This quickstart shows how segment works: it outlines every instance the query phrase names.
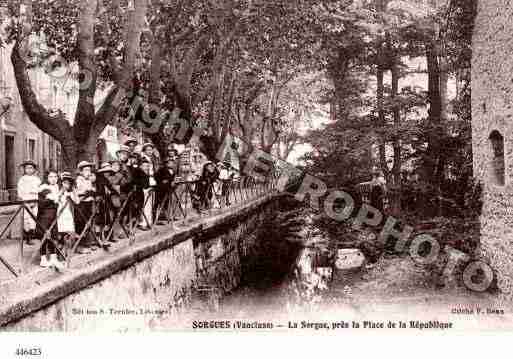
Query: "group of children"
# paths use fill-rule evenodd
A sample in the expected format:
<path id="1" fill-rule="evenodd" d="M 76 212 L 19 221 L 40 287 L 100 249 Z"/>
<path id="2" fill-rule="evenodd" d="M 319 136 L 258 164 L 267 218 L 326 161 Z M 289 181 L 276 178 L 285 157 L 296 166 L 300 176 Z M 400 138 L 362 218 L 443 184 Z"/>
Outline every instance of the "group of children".
<path id="1" fill-rule="evenodd" d="M 117 152 L 115 160 L 103 163 L 97 169 L 94 163 L 83 161 L 78 164 L 76 176 L 69 172 L 58 173 L 50 170 L 42 181 L 37 175 L 38 165 L 32 161 L 26 161 L 21 164 L 24 172 L 17 185 L 18 196 L 25 204 L 37 220 L 27 213 L 23 217 L 24 238 L 29 246 L 35 238 L 43 240 L 40 262 L 41 267 L 53 267 L 60 269 L 65 268 L 65 259 L 63 255 L 73 245 L 74 239 L 82 238 L 76 249 L 78 253 L 87 253 L 109 245 L 123 237 L 122 231 L 118 235 L 102 236 L 101 230 L 110 231 L 115 218 L 120 214 L 120 222 L 126 224 L 132 219 L 138 222 L 133 224 L 144 231 L 151 227 L 157 207 L 161 205 L 175 182 L 179 171 L 178 152 L 172 148 L 168 150 L 165 161 L 161 164 L 153 143 L 143 143 L 141 152 L 136 152 L 137 143 L 136 139 L 128 139 Z M 215 190 L 214 183 L 219 179 L 228 179 L 233 177 L 233 172 L 229 172 L 229 164 L 222 163 L 218 167 L 212 162 L 208 162 L 203 165 L 203 171 L 195 184 L 192 196 L 193 208 L 200 212 L 209 207 Z M 221 184 L 220 190 L 228 206 L 229 205 L 227 185 Z M 89 231 L 96 231 L 96 236 L 88 235 Z M 104 242 L 97 238 L 107 238 Z"/>
<path id="2" fill-rule="evenodd" d="M 25 161 L 20 165 L 23 169 L 23 175 L 18 182 L 17 190 L 19 199 L 26 201 L 25 205 L 31 213 L 24 213 L 23 220 L 24 237 L 28 245 L 32 245 L 35 238 L 44 239 L 40 265 L 44 267 L 54 266 L 58 268 L 64 268 L 64 262 L 58 258 L 55 243 L 63 241 L 65 237 L 75 232 L 75 225 L 72 206 L 68 203 L 69 199 L 75 203 L 79 203 L 79 199 L 74 190 L 74 177 L 68 172 L 58 173 L 54 171 L 48 172 L 43 183 L 37 175 L 37 164 L 32 161 Z M 45 235 L 48 230 L 51 236 Z"/>

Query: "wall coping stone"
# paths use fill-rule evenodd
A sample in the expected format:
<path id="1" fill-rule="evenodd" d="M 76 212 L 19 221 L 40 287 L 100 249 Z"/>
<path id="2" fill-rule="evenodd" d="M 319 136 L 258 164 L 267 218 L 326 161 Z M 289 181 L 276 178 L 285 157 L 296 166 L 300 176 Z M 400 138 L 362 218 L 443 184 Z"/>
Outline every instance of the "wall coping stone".
<path id="1" fill-rule="evenodd" d="M 53 269 L 42 268 L 7 282 L 0 284 L 0 327 L 20 319 L 57 301 L 73 293 L 85 288 L 160 252 L 173 247 L 191 238 L 208 231 L 215 230 L 229 222 L 246 216 L 273 200 L 280 198 L 282 194 L 273 193 L 215 215 L 203 218 L 196 222 L 190 223 L 186 222 L 185 226 L 180 228 L 164 227 L 145 233 L 139 233 L 133 245 L 121 247 L 107 253 L 102 251 L 98 253 L 77 256 L 72 259 L 71 267 L 62 273 L 58 273 Z"/>

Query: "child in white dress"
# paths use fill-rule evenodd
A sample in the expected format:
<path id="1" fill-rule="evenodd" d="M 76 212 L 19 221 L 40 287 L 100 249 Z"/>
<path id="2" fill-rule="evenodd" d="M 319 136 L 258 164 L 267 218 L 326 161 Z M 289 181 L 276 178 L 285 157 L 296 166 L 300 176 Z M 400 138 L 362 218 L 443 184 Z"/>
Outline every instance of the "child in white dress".
<path id="1" fill-rule="evenodd" d="M 64 172 L 61 176 L 61 190 L 59 196 L 58 206 L 58 210 L 59 216 L 57 221 L 57 225 L 59 233 L 63 235 L 76 233 L 73 211 L 73 207 L 80 202 L 77 194 L 73 186 L 74 182 L 73 178 L 70 173 Z"/>
<path id="2" fill-rule="evenodd" d="M 37 166 L 34 162 L 29 160 L 24 162 L 20 165 L 23 169 L 24 174 L 19 180 L 17 186 L 18 197 L 23 201 L 34 201 L 36 202 L 26 203 L 27 206 L 35 217 L 37 216 L 37 204 L 39 189 L 42 180 L 36 175 Z M 32 240 L 36 235 L 36 223 L 30 214 L 24 211 L 23 220 L 23 224 L 24 236 L 28 245 L 32 245 Z"/>

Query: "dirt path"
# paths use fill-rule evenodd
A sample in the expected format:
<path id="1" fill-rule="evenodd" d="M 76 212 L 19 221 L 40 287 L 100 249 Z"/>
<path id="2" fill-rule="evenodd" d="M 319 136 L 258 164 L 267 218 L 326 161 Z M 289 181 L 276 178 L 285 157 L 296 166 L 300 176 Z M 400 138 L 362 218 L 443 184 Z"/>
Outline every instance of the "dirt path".
<path id="1" fill-rule="evenodd" d="M 353 314 L 361 318 L 373 320 L 381 319 L 394 320 L 436 320 L 454 323 L 454 327 L 463 330 L 513 330 L 513 307 L 509 304 L 500 303 L 496 296 L 485 293 L 477 293 L 455 285 L 443 288 L 437 287 L 434 277 L 424 268 L 417 265 L 408 257 L 386 256 L 374 265 L 365 268 L 362 272 L 334 280 L 330 290 L 330 294 L 341 299 L 341 304 L 346 304 L 353 310 Z M 492 313 L 487 310 L 498 311 L 500 313 Z"/>

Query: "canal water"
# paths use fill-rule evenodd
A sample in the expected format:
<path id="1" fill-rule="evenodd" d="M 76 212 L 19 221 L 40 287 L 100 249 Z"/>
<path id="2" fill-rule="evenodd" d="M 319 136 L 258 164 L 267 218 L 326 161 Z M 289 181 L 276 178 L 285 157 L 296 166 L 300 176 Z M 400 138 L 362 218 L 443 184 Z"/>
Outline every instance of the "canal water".
<path id="1" fill-rule="evenodd" d="M 286 317 L 293 313 L 314 311 L 317 305 L 321 305 L 323 300 L 322 292 L 326 292 L 331 276 L 329 240 L 321 235 L 314 225 L 310 217 L 303 210 L 290 208 L 290 211 L 276 217 L 274 223 L 269 223 L 269 232 L 264 231 L 265 238 L 260 238 L 264 243 L 265 250 L 254 263 L 245 266 L 243 273 L 241 284 L 234 292 L 222 298 L 219 304 L 219 315 L 227 317 L 268 318 Z"/>

